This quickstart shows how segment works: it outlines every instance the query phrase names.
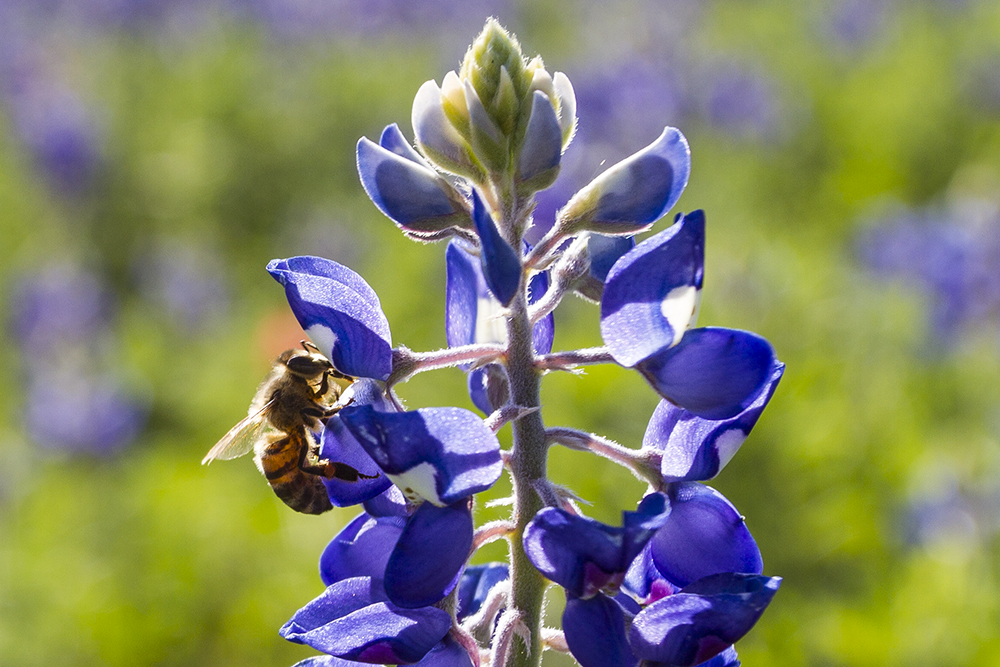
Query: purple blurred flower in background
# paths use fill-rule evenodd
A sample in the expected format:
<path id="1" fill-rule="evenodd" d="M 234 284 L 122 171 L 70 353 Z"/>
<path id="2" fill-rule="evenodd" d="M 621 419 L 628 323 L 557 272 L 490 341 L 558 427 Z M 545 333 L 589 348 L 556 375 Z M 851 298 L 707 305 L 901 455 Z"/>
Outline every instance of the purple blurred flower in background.
<path id="1" fill-rule="evenodd" d="M 858 238 L 857 249 L 861 262 L 876 274 L 886 278 L 898 279 L 921 290 L 927 295 L 929 328 L 934 341 L 945 346 L 954 345 L 965 328 L 988 321 L 995 326 L 1000 315 L 1000 209 L 987 202 L 968 200 L 949 208 L 931 207 L 913 210 L 903 210 L 883 217 L 867 227 Z"/>
<path id="2" fill-rule="evenodd" d="M 908 546 L 927 549 L 955 549 L 969 553 L 975 552 L 1000 531 L 1000 480 L 995 469 L 985 475 L 971 475 L 960 466 L 937 460 L 931 460 L 917 467 L 913 472 L 907 501 L 902 509 L 901 524 L 902 536 Z"/>
<path id="3" fill-rule="evenodd" d="M 65 264 L 60 264 L 21 277 L 12 297 L 9 325 L 13 338 L 20 347 L 25 388 L 25 422 L 29 434 L 36 443 L 47 448 L 108 455 L 133 442 L 144 426 L 148 411 L 149 396 L 144 392 L 131 391 L 122 378 L 127 371 L 113 352 L 112 320 L 116 310 L 112 292 L 96 274 Z"/>
<path id="4" fill-rule="evenodd" d="M 92 111 L 86 106 L 76 92 L 8 52 L 6 56 L 15 60 L 0 63 L 0 102 L 9 109 L 13 129 L 36 166 L 58 193 L 71 195 L 79 194 L 92 185 L 101 167 L 103 138 Z"/>
<path id="5" fill-rule="evenodd" d="M 821 20 L 817 28 L 821 35 L 836 46 L 848 48 L 858 48 L 871 43 L 884 28 L 892 7 L 892 0 L 834 0 L 823 12 Z"/>
<path id="6" fill-rule="evenodd" d="M 14 338 L 25 351 L 48 356 L 62 347 L 87 347 L 103 334 L 116 309 L 112 292 L 96 274 L 67 264 L 60 264 L 20 276 L 13 291 L 9 313 L 9 326 Z"/>
<path id="7" fill-rule="evenodd" d="M 144 428 L 148 414 L 148 397 L 131 390 L 117 377 L 118 368 L 103 374 L 65 363 L 61 363 L 50 368 L 32 369 L 33 373 L 28 379 L 25 419 L 28 433 L 32 440 L 43 448 L 78 453 L 111 455 L 134 442 Z"/>
<path id="8" fill-rule="evenodd" d="M 711 125 L 734 136 L 743 138 L 775 136 L 781 129 L 782 113 L 774 81 L 759 69 L 740 63 L 730 61 L 718 63 L 703 74 L 707 83 L 705 97 L 702 101 L 704 116 Z"/>
<path id="9" fill-rule="evenodd" d="M 162 313 L 163 317 L 176 327 L 190 333 L 205 329 L 213 321 L 219 321 L 225 316 L 229 298 L 227 287 L 223 282 L 218 271 L 219 261 L 207 248 L 195 244 L 176 241 L 169 241 L 160 244 L 136 260 L 134 271 L 140 291 L 149 303 Z"/>

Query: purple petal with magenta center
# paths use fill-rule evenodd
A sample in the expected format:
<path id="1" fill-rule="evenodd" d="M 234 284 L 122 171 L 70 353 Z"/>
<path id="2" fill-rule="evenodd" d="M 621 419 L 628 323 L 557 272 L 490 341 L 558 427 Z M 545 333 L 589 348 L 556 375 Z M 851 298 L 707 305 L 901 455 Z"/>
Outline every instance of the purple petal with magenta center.
<path id="1" fill-rule="evenodd" d="M 728 419 L 740 414 L 752 404 L 770 378 L 775 362 L 774 350 L 766 339 L 746 331 L 712 327 L 689 330 L 678 344 L 638 363 L 636 367 L 662 397 L 698 416 L 712 420 Z"/>
<path id="2" fill-rule="evenodd" d="M 710 575 L 726 572 L 761 573 L 763 565 L 760 552 L 742 517 L 736 509 L 721 493 L 710 487 L 694 482 L 682 482 L 670 485 L 668 492 L 670 503 L 670 513 L 666 521 L 650 541 L 653 560 L 658 571 L 673 584 L 683 587 L 694 581 Z"/>
<path id="3" fill-rule="evenodd" d="M 641 552 L 634 558 L 625 575 L 622 585 L 622 589 L 646 604 L 677 592 L 679 588 L 666 580 L 653 563 L 651 543 L 647 543 Z"/>
<path id="4" fill-rule="evenodd" d="M 636 655 L 645 660 L 683 667 L 699 665 L 722 653 L 751 629 L 770 602 L 781 583 L 781 578 L 732 573 L 725 573 L 699 580 L 679 593 L 661 600 L 645 608 L 634 618 L 629 634 L 629 640 Z"/>
<path id="5" fill-rule="evenodd" d="M 384 578 L 386 565 L 393 550 L 406 523 L 403 517 L 385 517 L 375 518 L 363 512 L 335 536 L 325 549 L 320 558 L 320 575 L 324 584 L 328 586 L 345 579 L 364 576 L 380 580 Z"/>
<path id="6" fill-rule="evenodd" d="M 401 607 L 413 609 L 433 604 L 444 598 L 457 585 L 463 568 L 470 554 L 474 529 L 469 498 L 443 508 L 424 502 L 407 522 L 388 560 L 385 572 L 385 587 L 388 598 Z"/>
<path id="7" fill-rule="evenodd" d="M 639 661 L 633 653 L 627 639 L 625 627 L 625 613 L 620 605 L 613 599 L 602 594 L 588 599 L 575 598 L 567 594 L 567 600 L 562 619 L 562 625 L 567 644 L 573 656 L 582 667 L 635 667 Z"/>
<path id="8" fill-rule="evenodd" d="M 716 476 L 731 459 L 747 437 L 759 418 L 774 392 L 785 368 L 783 363 L 775 361 L 772 366 L 770 377 L 762 389 L 746 409 L 734 417 L 722 420 L 705 419 L 664 400 L 657 406 L 647 427 L 643 441 L 643 448 L 651 449 L 662 453 L 661 470 L 664 482 L 708 480 Z"/>
<path id="9" fill-rule="evenodd" d="M 486 283 L 493 296 L 505 307 L 510 303 L 520 286 L 522 269 L 521 260 L 517 253 L 501 235 L 487 207 L 478 193 L 473 191 L 473 221 L 480 240 L 482 268 Z"/>
<path id="10" fill-rule="evenodd" d="M 427 408 L 401 413 L 378 412 L 370 406 L 350 407 L 339 412 L 343 422 L 378 465 L 408 497 L 425 499 L 438 506 L 448 505 L 490 488 L 500 477 L 502 470 L 499 442 L 493 432 L 472 412 L 458 408 Z"/>
<path id="11" fill-rule="evenodd" d="M 374 290 L 356 273 L 335 262 L 317 257 L 304 256 L 280 260 L 272 260 L 266 268 L 276 280 L 284 286 L 289 303 L 300 324 L 315 344 L 333 363 L 338 370 L 352 376 L 383 380 L 388 377 L 392 366 L 391 338 L 389 326 Z"/>
<path id="12" fill-rule="evenodd" d="M 446 635 L 451 625 L 450 614 L 437 608 L 401 609 L 385 601 L 385 594 L 380 584 L 368 577 L 359 577 L 341 581 L 329 586 L 325 592 L 297 612 L 280 630 L 280 634 L 289 641 L 308 645 L 320 651 L 343 659 L 376 664 L 396 664 L 417 662 Z"/>
<path id="13" fill-rule="evenodd" d="M 618 364 L 630 367 L 679 343 L 696 313 L 703 281 L 704 241 L 704 215 L 700 210 L 679 218 L 674 225 L 642 242 L 621 257 L 607 273 L 601 303 L 601 336 Z"/>
<path id="14" fill-rule="evenodd" d="M 548 578 L 564 587 L 573 597 L 590 598 L 602 591 L 616 592 L 631 562 L 642 550 L 646 543 L 667 519 L 670 511 L 663 494 L 651 494 L 642 501 L 637 512 L 623 512 L 623 527 L 614 527 L 555 508 L 545 508 L 534 517 L 525 530 L 523 541 L 526 554 L 534 566 Z"/>

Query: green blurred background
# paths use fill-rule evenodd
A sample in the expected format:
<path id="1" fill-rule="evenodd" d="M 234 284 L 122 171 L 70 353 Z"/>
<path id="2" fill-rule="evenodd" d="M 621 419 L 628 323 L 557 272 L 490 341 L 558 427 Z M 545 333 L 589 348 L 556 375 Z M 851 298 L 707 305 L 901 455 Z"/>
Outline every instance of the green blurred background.
<path id="1" fill-rule="evenodd" d="M 314 253 L 351 265 L 377 289 L 397 343 L 419 350 L 443 347 L 444 246 L 411 244 L 365 199 L 353 163 L 355 142 L 396 121 L 410 137 L 409 108 L 419 84 L 453 69 L 488 15 L 497 15 L 550 70 L 567 72 L 580 99 L 580 135 L 567 154 L 561 189 L 570 192 L 612 162 L 648 144 L 666 124 L 680 127 L 692 145 L 693 172 L 679 210 L 707 210 L 707 277 L 700 323 L 754 330 L 771 340 L 788 370 L 764 416 L 739 454 L 713 483 L 743 512 L 765 558 L 765 573 L 786 578 L 762 622 L 737 646 L 745 666 L 1000 665 L 1000 315 L 1000 4 L 994 0 L 829 0 L 820 1 L 632 0 L 627 2 L 219 0 L 0 1 L 0 258 L 4 323 L 0 480 L 0 665 L 290 665 L 314 652 L 281 640 L 276 629 L 322 589 L 315 565 L 324 545 L 355 511 L 303 517 L 280 504 L 248 459 L 202 468 L 200 458 L 242 415 L 273 357 L 302 338 L 280 289 L 262 269 L 271 258 Z M 545 423 L 580 428 L 638 447 L 657 398 L 635 372 L 601 367 L 545 378 Z M 642 496 L 643 486 L 604 460 L 561 450 L 552 453 L 551 475 L 590 502 L 593 517 L 613 523 Z M 399 390 L 410 405 L 470 405 L 460 370 L 421 375 Z M 600 345 L 596 306 L 571 298 L 557 311 L 556 349 Z M 503 558 L 495 544 L 479 560 Z M 481 506 L 482 521 L 501 515 Z"/>

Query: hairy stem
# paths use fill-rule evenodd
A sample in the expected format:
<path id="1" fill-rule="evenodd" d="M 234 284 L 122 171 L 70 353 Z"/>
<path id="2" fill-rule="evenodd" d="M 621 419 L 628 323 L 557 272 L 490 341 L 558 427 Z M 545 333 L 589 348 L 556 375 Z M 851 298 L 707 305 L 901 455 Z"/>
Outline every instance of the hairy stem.
<path id="1" fill-rule="evenodd" d="M 515 641 L 505 655 L 505 664 L 492 667 L 536 667 L 540 665 L 543 646 L 541 640 L 542 605 L 546 581 L 530 562 L 524 552 L 522 538 L 526 526 L 543 506 L 541 499 L 535 490 L 535 482 L 546 479 L 547 440 L 544 425 L 539 411 L 531 411 L 512 423 L 513 441 L 509 462 L 513 487 L 514 504 L 512 514 L 514 529 L 509 539 L 510 550 L 511 610 L 529 631 L 530 642 Z M 540 407 L 540 373 L 535 367 L 531 325 L 525 292 L 521 289 L 509 307 L 510 311 L 507 321 L 508 344 L 507 364 L 512 404 L 526 408 Z M 517 206 L 512 206 L 503 216 L 512 221 L 517 217 Z M 519 236 L 515 231 L 508 240 L 517 248 L 522 244 Z M 514 224 L 501 226 L 513 231 Z"/>

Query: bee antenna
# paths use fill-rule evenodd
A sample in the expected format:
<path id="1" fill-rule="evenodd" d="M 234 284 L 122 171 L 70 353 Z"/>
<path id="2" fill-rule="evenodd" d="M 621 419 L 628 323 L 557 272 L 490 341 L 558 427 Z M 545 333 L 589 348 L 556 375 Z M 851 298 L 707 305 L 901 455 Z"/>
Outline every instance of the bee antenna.
<path id="1" fill-rule="evenodd" d="M 300 342 L 303 348 L 308 351 L 320 352 L 319 348 L 314 344 L 310 341 L 306 340 L 301 340 Z"/>

